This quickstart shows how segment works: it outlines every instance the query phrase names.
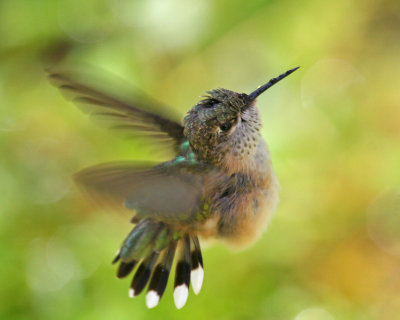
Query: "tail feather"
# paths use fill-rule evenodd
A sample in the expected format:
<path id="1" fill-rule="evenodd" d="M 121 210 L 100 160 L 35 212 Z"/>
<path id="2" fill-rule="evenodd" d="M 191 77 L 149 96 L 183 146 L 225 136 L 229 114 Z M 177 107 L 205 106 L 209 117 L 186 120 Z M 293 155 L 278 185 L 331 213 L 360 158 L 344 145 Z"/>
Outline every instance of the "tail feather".
<path id="1" fill-rule="evenodd" d="M 177 309 L 181 309 L 185 304 L 187 300 L 188 296 L 188 290 L 190 283 L 190 271 L 191 267 L 190 250 L 190 238 L 186 235 L 180 242 L 179 254 L 179 258 L 176 267 L 175 281 L 174 288 L 174 299 L 175 305 Z"/>
<path id="2" fill-rule="evenodd" d="M 157 238 L 158 235 L 163 231 L 164 227 L 163 223 L 156 222 L 150 219 L 144 219 L 140 221 L 128 235 L 125 240 L 121 248 L 119 255 L 122 262 L 129 262 L 133 260 L 139 260 L 148 256 L 153 250 L 153 243 Z"/>
<path id="3" fill-rule="evenodd" d="M 168 247 L 163 252 L 154 270 L 149 286 L 148 291 L 146 295 L 146 304 L 148 308 L 152 308 L 157 306 L 164 292 L 167 285 L 168 279 L 172 264 L 176 249 L 176 241 L 172 241 Z"/>
<path id="4" fill-rule="evenodd" d="M 191 253 L 191 276 L 192 288 L 194 292 L 196 295 L 200 292 L 202 285 L 204 277 L 204 273 L 202 256 L 201 252 L 200 245 L 198 238 L 195 236 L 193 236 L 192 239 L 193 246 L 190 248 L 192 248 Z"/>
<path id="5" fill-rule="evenodd" d="M 194 246 L 195 246 L 198 258 L 198 260 L 202 268 L 204 268 L 202 255 L 201 251 L 200 244 L 198 237 L 193 237 L 192 240 L 193 238 Z"/>
<path id="6" fill-rule="evenodd" d="M 159 254 L 158 252 L 154 252 L 142 262 L 138 268 L 138 269 L 133 278 L 130 289 L 129 294 L 132 298 L 140 294 L 146 286 L 152 272 L 154 265 L 157 260 Z"/>
<path id="7" fill-rule="evenodd" d="M 138 261 L 134 260 L 131 262 L 127 263 L 121 262 L 118 268 L 117 273 L 117 277 L 121 279 L 129 275 L 136 265 Z"/>
<path id="8" fill-rule="evenodd" d="M 120 251 L 119 249 L 115 257 L 112 262 L 112 264 L 114 264 L 120 260 Z"/>
<path id="9" fill-rule="evenodd" d="M 150 281 L 146 296 L 146 304 L 149 309 L 157 306 L 165 291 L 175 254 L 178 256 L 176 264 L 174 287 L 174 301 L 177 308 L 179 309 L 183 307 L 187 301 L 191 278 L 194 293 L 198 294 L 201 288 L 204 276 L 203 263 L 199 241 L 197 236 L 182 235 L 178 236 L 169 226 L 164 223 L 155 221 L 150 219 L 142 219 L 138 223 L 128 235 L 114 258 L 113 263 L 120 262 L 117 272 L 117 278 L 123 278 L 130 274 L 136 265 L 140 264 L 133 277 L 129 293 L 130 298 L 139 295 Z"/>

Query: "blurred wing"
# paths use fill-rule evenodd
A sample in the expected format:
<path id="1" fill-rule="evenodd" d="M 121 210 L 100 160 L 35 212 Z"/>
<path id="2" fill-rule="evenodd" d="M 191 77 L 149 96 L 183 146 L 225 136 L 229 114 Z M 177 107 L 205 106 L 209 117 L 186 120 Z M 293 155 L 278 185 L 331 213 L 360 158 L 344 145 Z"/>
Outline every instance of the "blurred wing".
<path id="1" fill-rule="evenodd" d="M 139 218 L 150 216 L 166 222 L 177 221 L 177 222 L 192 221 L 195 217 L 202 199 L 203 191 L 203 185 L 201 176 L 192 172 L 193 168 L 177 167 L 172 167 L 165 164 L 153 167 L 130 162 L 128 163 L 112 163 L 95 166 L 84 170 L 77 173 L 75 177 L 77 182 L 89 195 L 95 202 L 102 205 L 107 204 L 119 208 L 126 208 L 134 210 Z"/>
<path id="2" fill-rule="evenodd" d="M 115 83 L 106 87 L 100 87 L 100 83 L 95 85 L 94 79 L 83 75 L 65 72 L 50 72 L 48 76 L 51 83 L 60 89 L 68 99 L 79 105 L 83 111 L 100 120 L 106 120 L 109 127 L 116 129 L 122 129 L 129 132 L 133 137 L 149 138 L 172 147 L 177 154 L 179 146 L 183 139 L 183 126 L 170 118 L 177 118 L 172 110 L 167 109 L 158 103 L 151 101 L 141 95 L 133 98 L 115 94 L 117 90 L 121 91 L 121 83 Z M 109 93 L 110 86 L 116 89 L 114 93 Z"/>

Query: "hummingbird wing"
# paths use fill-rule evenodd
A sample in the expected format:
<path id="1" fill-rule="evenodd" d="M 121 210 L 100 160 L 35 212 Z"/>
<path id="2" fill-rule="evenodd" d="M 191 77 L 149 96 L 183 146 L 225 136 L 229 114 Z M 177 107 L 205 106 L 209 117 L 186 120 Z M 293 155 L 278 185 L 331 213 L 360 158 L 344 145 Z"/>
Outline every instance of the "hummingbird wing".
<path id="1" fill-rule="evenodd" d="M 113 163 L 99 165 L 82 170 L 75 175 L 78 185 L 82 187 L 97 204 L 111 206 L 118 209 L 130 209 L 136 211 L 136 221 L 146 217 L 151 217 L 167 223 L 177 222 L 181 223 L 193 221 L 199 209 L 204 191 L 203 179 L 201 173 L 203 169 L 198 166 L 183 163 L 176 165 L 172 161 L 153 167 L 147 164 L 141 164 L 133 162 Z"/>
<path id="2" fill-rule="evenodd" d="M 162 144 L 172 148 L 176 155 L 179 150 L 179 145 L 184 140 L 183 130 L 183 126 L 177 121 L 178 117 L 174 111 L 158 103 L 151 100 L 142 94 L 136 93 L 135 96 L 127 96 L 125 92 L 120 92 L 117 95 L 117 90 L 121 91 L 121 87 L 125 87 L 127 92 L 133 91 L 124 84 L 117 80 L 113 84 L 109 84 L 101 78 L 101 82 L 105 83 L 101 86 L 99 83 L 99 77 L 89 76 L 85 74 L 63 71 L 50 71 L 48 75 L 49 81 L 61 90 L 68 99 L 79 105 L 82 110 L 98 120 L 106 120 L 106 124 L 113 129 L 121 129 L 128 132 L 130 136 L 144 138 L 150 138 Z M 115 88 L 113 93 L 110 92 L 110 87 Z"/>

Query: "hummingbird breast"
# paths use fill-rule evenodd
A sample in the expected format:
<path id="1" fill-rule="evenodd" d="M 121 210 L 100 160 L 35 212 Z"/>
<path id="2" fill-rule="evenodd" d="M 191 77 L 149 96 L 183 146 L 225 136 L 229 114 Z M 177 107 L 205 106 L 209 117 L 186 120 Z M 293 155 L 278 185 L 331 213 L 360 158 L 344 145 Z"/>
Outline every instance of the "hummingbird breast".
<path id="1" fill-rule="evenodd" d="M 254 156 L 250 159 L 246 159 L 246 165 L 238 166 L 241 170 L 231 173 L 222 172 L 219 175 L 211 177 L 205 179 L 205 183 L 209 185 L 207 197 L 211 205 L 209 218 L 200 225 L 198 231 L 201 237 L 209 237 L 226 240 L 227 243 L 236 246 L 244 246 L 249 245 L 255 241 L 266 227 L 275 210 L 278 200 L 279 183 L 273 171 L 267 147 L 265 142 L 261 140 Z"/>

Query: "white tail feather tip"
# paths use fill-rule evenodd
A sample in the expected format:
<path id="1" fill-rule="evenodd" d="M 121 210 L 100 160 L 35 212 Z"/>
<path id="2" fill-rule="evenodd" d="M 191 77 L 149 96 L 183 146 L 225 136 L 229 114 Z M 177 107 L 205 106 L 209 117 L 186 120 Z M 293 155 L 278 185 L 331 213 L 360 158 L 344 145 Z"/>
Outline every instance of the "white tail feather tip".
<path id="1" fill-rule="evenodd" d="M 187 300 L 188 296 L 188 287 L 184 284 L 181 285 L 175 288 L 173 296 L 174 296 L 174 299 L 175 305 L 177 309 L 181 309 L 185 304 Z"/>
<path id="2" fill-rule="evenodd" d="M 195 269 L 191 271 L 191 276 L 192 288 L 194 292 L 196 295 L 199 294 L 199 293 L 201 289 L 204 277 L 204 271 L 203 269 L 199 264 L 198 268 Z"/>
<path id="3" fill-rule="evenodd" d="M 129 291 L 129 296 L 130 298 L 134 298 L 135 297 L 135 293 L 134 289 L 131 288 Z"/>
<path id="4" fill-rule="evenodd" d="M 152 290 L 148 292 L 146 296 L 146 304 L 149 309 L 153 308 L 157 306 L 160 300 L 160 298 L 158 294 L 154 291 Z"/>

